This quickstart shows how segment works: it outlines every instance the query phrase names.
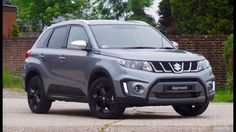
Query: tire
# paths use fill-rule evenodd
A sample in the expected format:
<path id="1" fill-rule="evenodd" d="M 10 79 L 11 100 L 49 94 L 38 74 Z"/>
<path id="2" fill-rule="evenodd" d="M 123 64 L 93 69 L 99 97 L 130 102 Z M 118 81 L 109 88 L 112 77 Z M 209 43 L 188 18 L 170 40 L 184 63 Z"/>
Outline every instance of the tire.
<path id="1" fill-rule="evenodd" d="M 39 76 L 35 76 L 30 79 L 27 91 L 28 104 L 32 112 L 37 113 L 47 113 L 49 110 L 51 106 L 52 102 L 53 101 L 49 101 L 46 97 L 44 91 L 43 83 Z"/>
<path id="2" fill-rule="evenodd" d="M 209 104 L 209 101 L 206 102 L 201 104 L 191 105 L 183 105 L 173 106 L 174 110 L 179 114 L 183 116 L 197 116 L 203 113 L 207 108 Z"/>
<path id="3" fill-rule="evenodd" d="M 92 113 L 99 118 L 104 119 L 116 118 L 122 115 L 122 113 L 125 111 L 125 107 L 118 104 L 115 100 L 115 94 L 114 87 L 111 80 L 106 77 L 103 77 L 99 78 L 92 83 L 90 88 L 89 89 L 88 93 L 89 99 L 89 106 Z"/>

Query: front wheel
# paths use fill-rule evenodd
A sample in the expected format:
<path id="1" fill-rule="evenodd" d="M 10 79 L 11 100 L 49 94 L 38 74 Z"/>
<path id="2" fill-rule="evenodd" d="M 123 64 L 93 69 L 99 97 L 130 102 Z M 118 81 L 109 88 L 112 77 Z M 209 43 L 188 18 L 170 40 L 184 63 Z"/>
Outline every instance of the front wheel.
<path id="1" fill-rule="evenodd" d="M 179 114 L 183 116 L 197 116 L 203 113 L 207 108 L 209 104 L 209 101 L 206 102 L 201 104 L 189 105 L 179 105 L 173 106 L 174 110 Z"/>
<path id="2" fill-rule="evenodd" d="M 116 118 L 120 116 L 121 116 L 125 109 L 125 107 L 118 104 L 115 100 L 115 93 L 113 85 L 110 79 L 106 77 L 101 77 L 94 81 L 89 89 L 89 106 L 92 113 L 99 118 L 105 118 L 103 119 L 110 118 Z"/>

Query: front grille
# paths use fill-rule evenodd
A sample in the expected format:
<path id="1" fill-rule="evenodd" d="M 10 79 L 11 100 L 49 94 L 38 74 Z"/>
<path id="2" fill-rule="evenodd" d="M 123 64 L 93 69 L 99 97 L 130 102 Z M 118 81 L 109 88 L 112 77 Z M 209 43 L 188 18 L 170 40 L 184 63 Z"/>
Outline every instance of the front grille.
<path id="1" fill-rule="evenodd" d="M 185 62 L 177 61 L 170 61 L 172 62 L 163 61 L 157 62 L 159 61 L 151 61 L 150 63 L 154 68 L 155 72 L 171 72 L 175 73 L 190 72 L 196 72 L 198 67 L 198 65 L 197 61 L 183 61 Z"/>
<path id="2" fill-rule="evenodd" d="M 158 98 L 194 98 L 199 97 L 199 96 L 201 92 L 181 92 L 177 93 L 155 93 L 155 96 Z"/>

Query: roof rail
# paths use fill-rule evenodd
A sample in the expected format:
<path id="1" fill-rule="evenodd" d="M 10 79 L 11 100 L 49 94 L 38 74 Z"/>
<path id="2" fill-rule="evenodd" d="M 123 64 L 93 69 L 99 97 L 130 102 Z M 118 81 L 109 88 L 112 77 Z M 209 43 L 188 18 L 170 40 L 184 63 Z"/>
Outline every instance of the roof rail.
<path id="1" fill-rule="evenodd" d="M 88 21 L 84 19 L 76 19 L 78 20 L 87 24 L 88 24 Z"/>
<path id="2" fill-rule="evenodd" d="M 44 26 L 43 31 L 47 29 L 48 27 L 49 26 Z"/>
<path id="3" fill-rule="evenodd" d="M 137 20 L 127 20 L 130 22 L 138 23 L 147 24 L 146 22 Z"/>
<path id="4" fill-rule="evenodd" d="M 52 21 L 52 25 L 53 24 L 59 23 L 64 21 Z"/>

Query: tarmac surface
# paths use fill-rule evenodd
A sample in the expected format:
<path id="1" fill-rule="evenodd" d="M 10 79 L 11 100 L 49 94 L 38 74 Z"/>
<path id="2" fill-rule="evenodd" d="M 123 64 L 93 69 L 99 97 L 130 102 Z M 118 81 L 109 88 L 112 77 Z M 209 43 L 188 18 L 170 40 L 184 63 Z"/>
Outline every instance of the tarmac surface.
<path id="1" fill-rule="evenodd" d="M 10 132 L 14 131 L 21 132 L 36 132 L 40 131 L 49 132 L 95 132 L 99 131 L 100 132 L 143 132 L 189 132 L 193 131 L 204 132 L 233 132 L 233 103 L 210 103 L 209 107 L 202 115 L 195 117 L 183 117 L 179 115 L 175 112 L 171 106 L 159 106 L 139 107 L 135 107 L 127 108 L 122 117 L 118 119 L 99 119 L 93 116 L 89 109 L 88 104 L 84 103 L 64 102 L 57 101 L 53 103 L 51 108 L 48 114 L 35 114 L 31 112 L 28 106 L 27 101 L 25 94 L 14 94 L 17 96 L 11 96 L 11 92 L 3 91 L 3 132 Z"/>

